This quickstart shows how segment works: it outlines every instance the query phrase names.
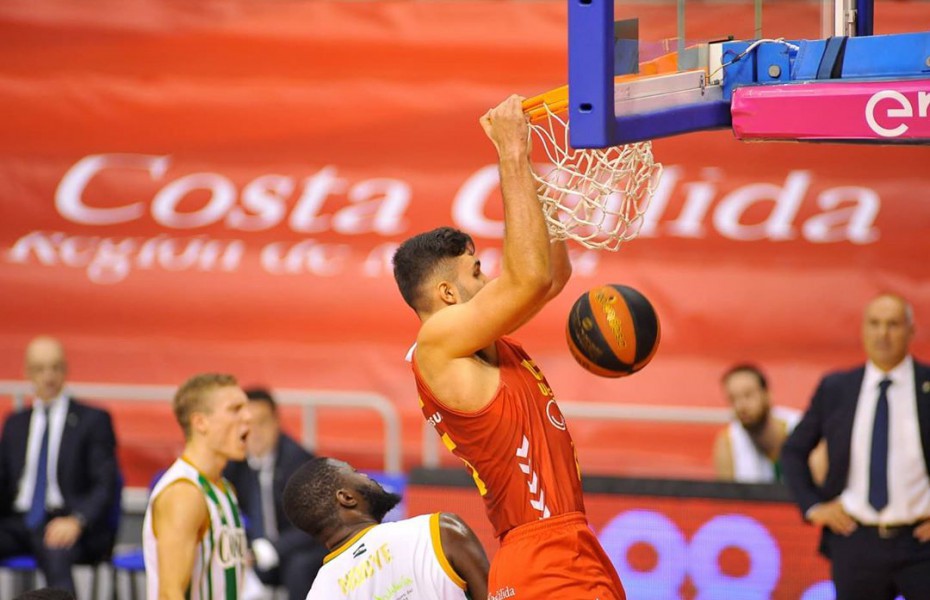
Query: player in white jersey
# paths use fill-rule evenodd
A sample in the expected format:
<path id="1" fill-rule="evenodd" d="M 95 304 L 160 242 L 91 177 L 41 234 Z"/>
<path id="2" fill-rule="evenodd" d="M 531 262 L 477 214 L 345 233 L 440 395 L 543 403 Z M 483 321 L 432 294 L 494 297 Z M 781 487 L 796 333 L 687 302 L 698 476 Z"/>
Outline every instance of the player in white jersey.
<path id="1" fill-rule="evenodd" d="M 726 427 L 719 431 L 714 446 L 714 461 L 718 479 L 745 483 L 769 483 L 781 480 L 780 471 L 780 454 L 782 445 L 800 420 L 801 411 L 772 405 L 767 378 L 760 368 L 750 363 L 744 363 L 733 366 L 725 372 L 721 379 L 723 390 L 733 410 L 733 417 Z M 826 452 L 824 446 L 812 455 L 810 464 L 816 480 L 821 481 L 826 474 Z"/>
<path id="2" fill-rule="evenodd" d="M 385 514 L 402 499 L 399 495 L 387 492 L 376 482 L 344 462 L 320 456 L 306 463 L 290 479 L 284 492 L 284 508 L 288 517 L 295 525 L 316 538 L 330 550 L 307 596 L 307 600 L 437 600 L 486 599 L 489 564 L 484 550 L 474 533 L 457 515 L 446 513 L 423 515 L 396 522 L 382 523 Z"/>
<path id="3" fill-rule="evenodd" d="M 246 572 L 247 542 L 234 492 L 221 475 L 226 463 L 233 459 L 245 459 L 249 415 L 246 396 L 231 375 L 203 374 L 192 378 L 179 388 L 173 402 L 175 415 L 184 432 L 186 441 L 183 455 L 166 471 L 153 490 L 146 511 L 143 528 L 143 543 L 149 600 L 239 600 Z"/>

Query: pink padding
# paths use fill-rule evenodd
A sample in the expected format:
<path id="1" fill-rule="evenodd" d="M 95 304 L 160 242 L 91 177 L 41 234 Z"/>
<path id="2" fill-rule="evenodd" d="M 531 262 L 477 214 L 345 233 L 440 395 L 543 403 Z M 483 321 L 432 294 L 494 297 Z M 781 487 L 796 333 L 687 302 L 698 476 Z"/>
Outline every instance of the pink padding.
<path id="1" fill-rule="evenodd" d="M 739 140 L 854 140 L 887 143 L 922 141 L 930 142 L 930 78 L 893 81 L 819 82 L 739 87 L 734 91 L 731 106 L 733 131 Z"/>

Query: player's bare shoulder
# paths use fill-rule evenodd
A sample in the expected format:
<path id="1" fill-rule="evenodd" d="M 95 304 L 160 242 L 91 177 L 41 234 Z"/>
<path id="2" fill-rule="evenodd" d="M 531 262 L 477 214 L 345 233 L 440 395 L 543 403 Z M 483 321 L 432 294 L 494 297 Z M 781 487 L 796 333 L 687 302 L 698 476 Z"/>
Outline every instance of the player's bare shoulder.
<path id="1" fill-rule="evenodd" d="M 432 343 L 428 338 L 424 339 L 418 336 L 417 346 L 412 354 L 418 373 L 435 397 L 444 405 L 455 410 L 468 411 L 476 411 L 487 405 L 493 398 L 499 383 L 499 370 L 494 362 L 488 360 L 480 353 L 473 353 L 466 356 L 457 356 L 440 343 Z"/>

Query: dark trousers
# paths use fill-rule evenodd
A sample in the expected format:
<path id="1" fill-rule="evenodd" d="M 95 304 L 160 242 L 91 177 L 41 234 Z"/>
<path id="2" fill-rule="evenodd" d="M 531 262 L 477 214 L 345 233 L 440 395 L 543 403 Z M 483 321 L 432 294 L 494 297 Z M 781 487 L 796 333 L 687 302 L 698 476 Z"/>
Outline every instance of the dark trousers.
<path id="1" fill-rule="evenodd" d="M 263 571 L 256 569 L 256 575 L 266 585 L 280 585 L 287 589 L 289 600 L 305 600 L 308 592 L 327 552 L 325 547 L 321 546 L 313 551 L 302 550 L 280 557 L 280 564 L 276 568 L 269 571 Z"/>
<path id="2" fill-rule="evenodd" d="M 907 600 L 930 600 L 930 542 L 922 543 L 913 537 L 913 527 L 898 528 L 882 536 L 876 527 L 859 525 L 854 533 L 846 537 L 825 530 L 825 548 L 832 563 L 832 576 L 836 589 L 836 600 L 894 600 L 899 594 Z"/>
<path id="3" fill-rule="evenodd" d="M 0 559 L 18 555 L 33 555 L 46 579 L 48 587 L 60 588 L 75 592 L 71 569 L 74 564 L 93 564 L 105 558 L 107 553 L 107 544 L 97 536 L 92 537 L 83 534 L 71 548 L 63 549 L 55 549 L 47 548 L 44 543 L 44 529 L 34 531 L 27 528 L 21 515 L 14 515 L 0 518 Z"/>

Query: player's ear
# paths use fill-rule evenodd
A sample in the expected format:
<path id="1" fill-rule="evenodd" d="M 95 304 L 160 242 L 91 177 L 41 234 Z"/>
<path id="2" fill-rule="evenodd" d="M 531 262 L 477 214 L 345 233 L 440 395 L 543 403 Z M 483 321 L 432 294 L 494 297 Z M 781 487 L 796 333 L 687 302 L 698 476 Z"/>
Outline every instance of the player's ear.
<path id="1" fill-rule="evenodd" d="M 441 301 L 448 305 L 456 304 L 456 291 L 454 286 L 449 282 L 443 281 L 438 284 L 439 293 Z"/>
<path id="2" fill-rule="evenodd" d="M 350 490 L 345 488 L 341 488 L 337 490 L 336 495 L 337 502 L 344 508 L 355 508 L 358 504 L 358 500 L 354 493 Z"/>
<path id="3" fill-rule="evenodd" d="M 191 431 L 196 431 L 201 434 L 205 433 L 208 419 L 206 414 L 201 411 L 195 411 L 190 413 L 189 419 Z"/>

